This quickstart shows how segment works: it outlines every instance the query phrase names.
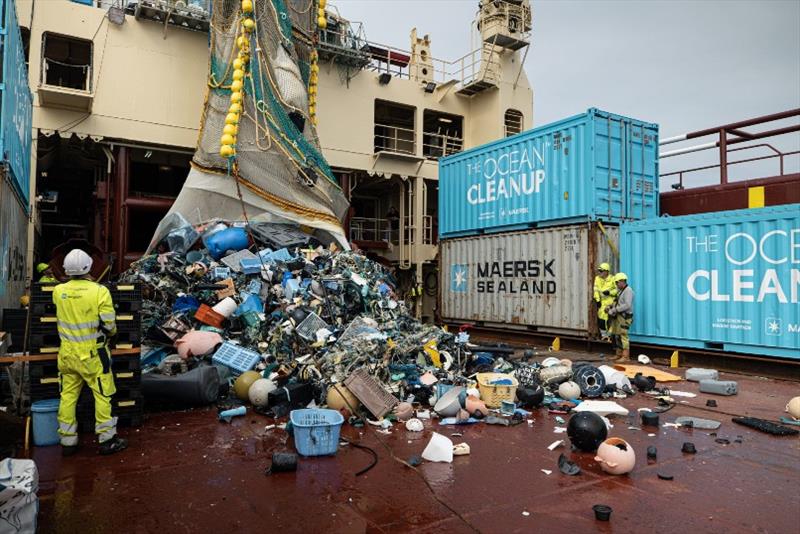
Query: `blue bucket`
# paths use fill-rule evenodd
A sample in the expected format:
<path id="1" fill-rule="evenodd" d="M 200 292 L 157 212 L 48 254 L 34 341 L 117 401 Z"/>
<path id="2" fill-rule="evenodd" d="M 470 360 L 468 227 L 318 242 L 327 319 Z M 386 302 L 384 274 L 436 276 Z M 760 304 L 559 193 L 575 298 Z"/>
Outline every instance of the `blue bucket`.
<path id="1" fill-rule="evenodd" d="M 58 433 L 58 425 L 57 414 L 59 407 L 60 399 L 47 399 L 32 403 L 31 408 L 33 423 L 33 437 L 35 446 L 46 446 L 55 445 L 60 442 L 60 437 Z"/>

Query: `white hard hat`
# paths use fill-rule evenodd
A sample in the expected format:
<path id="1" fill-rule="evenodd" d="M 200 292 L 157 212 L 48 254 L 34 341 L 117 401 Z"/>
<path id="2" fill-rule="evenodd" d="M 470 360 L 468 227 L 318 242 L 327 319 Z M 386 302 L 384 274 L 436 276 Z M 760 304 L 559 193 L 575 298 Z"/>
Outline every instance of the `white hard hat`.
<path id="1" fill-rule="evenodd" d="M 87 253 L 80 249 L 74 249 L 66 255 L 63 265 L 66 274 L 70 276 L 77 276 L 84 275 L 90 272 L 93 262 L 92 258 Z"/>

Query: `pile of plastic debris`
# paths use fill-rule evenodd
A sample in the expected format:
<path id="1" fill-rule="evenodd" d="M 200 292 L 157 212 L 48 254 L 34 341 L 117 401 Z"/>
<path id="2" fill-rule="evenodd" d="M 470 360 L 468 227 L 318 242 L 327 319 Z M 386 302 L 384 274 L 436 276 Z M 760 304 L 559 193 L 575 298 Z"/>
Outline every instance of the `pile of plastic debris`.
<path id="1" fill-rule="evenodd" d="M 212 222 L 199 226 L 179 224 L 155 245 L 153 253 L 140 259 L 121 277 L 124 282 L 141 284 L 144 297 L 142 313 L 143 361 L 147 371 L 179 375 L 203 361 L 216 365 L 222 382 L 249 370 L 258 370 L 263 377 L 272 377 L 277 387 L 288 383 L 313 383 L 314 401 L 323 403 L 328 384 L 344 381 L 355 369 L 366 368 L 395 392 L 407 396 L 401 389 L 420 385 L 417 379 L 425 367 L 455 380 L 457 371 L 450 354 L 454 347 L 454 336 L 435 326 L 421 324 L 395 295 L 396 282 L 389 270 L 359 254 L 326 244 L 295 226 L 285 224 Z"/>

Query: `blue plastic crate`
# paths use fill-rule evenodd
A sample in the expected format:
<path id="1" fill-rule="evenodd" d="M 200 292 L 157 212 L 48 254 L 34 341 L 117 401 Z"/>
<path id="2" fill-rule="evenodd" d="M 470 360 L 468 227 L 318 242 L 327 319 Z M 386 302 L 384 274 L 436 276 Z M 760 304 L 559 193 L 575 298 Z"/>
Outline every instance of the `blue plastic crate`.
<path id="1" fill-rule="evenodd" d="M 240 261 L 241 269 L 244 274 L 257 274 L 260 272 L 262 264 L 261 260 L 257 258 L 242 258 Z"/>
<path id="2" fill-rule="evenodd" d="M 224 342 L 215 353 L 212 358 L 212 362 L 215 364 L 223 365 L 229 368 L 236 374 L 240 374 L 246 371 L 253 369 L 261 358 L 259 353 L 249 350 L 229 342 Z"/>
<path id="3" fill-rule="evenodd" d="M 337 411 L 328 409 L 301 409 L 290 412 L 290 418 L 293 429 L 296 450 L 302 456 L 314 456 L 335 455 L 338 449 L 340 430 L 344 420 L 343 416 Z"/>

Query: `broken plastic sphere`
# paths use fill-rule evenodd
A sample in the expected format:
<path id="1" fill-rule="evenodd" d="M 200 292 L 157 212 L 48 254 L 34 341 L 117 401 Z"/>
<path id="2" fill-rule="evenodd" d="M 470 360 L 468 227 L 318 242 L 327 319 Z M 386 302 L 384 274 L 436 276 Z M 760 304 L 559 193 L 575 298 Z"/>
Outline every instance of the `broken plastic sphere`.
<path id="1" fill-rule="evenodd" d="M 597 450 L 595 461 L 599 462 L 602 470 L 607 473 L 614 475 L 621 475 L 629 473 L 635 465 L 636 458 L 634 450 L 625 440 L 616 437 L 612 437 L 601 443 Z"/>

